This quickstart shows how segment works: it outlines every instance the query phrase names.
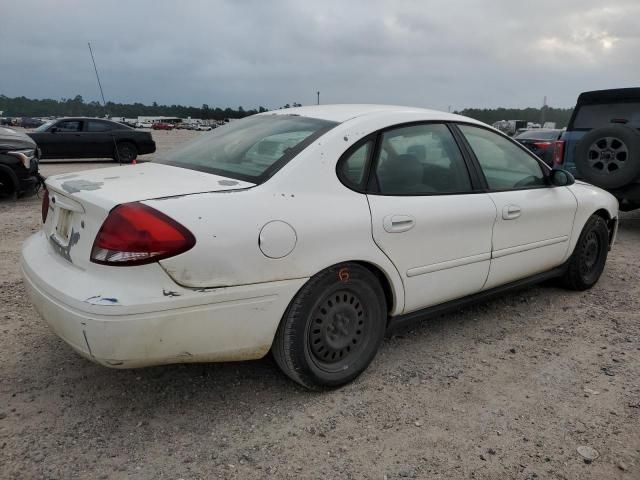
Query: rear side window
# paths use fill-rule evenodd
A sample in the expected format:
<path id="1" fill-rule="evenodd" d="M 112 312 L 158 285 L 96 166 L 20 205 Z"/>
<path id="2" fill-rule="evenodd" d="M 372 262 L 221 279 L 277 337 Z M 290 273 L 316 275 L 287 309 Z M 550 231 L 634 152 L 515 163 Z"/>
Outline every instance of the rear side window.
<path id="1" fill-rule="evenodd" d="M 611 120 L 627 120 L 626 125 L 636 128 L 640 128 L 640 102 L 633 102 L 629 103 L 613 103 L 605 104 L 583 105 L 579 106 L 573 124 L 573 129 L 591 129 L 604 127 L 612 125 Z"/>
<path id="2" fill-rule="evenodd" d="M 109 131 L 113 129 L 111 124 L 105 122 L 93 121 L 88 121 L 87 128 L 87 132 L 102 132 Z"/>
<path id="3" fill-rule="evenodd" d="M 367 161 L 373 148 L 374 142 L 369 140 L 357 148 L 341 161 L 338 168 L 338 173 L 341 178 L 349 187 L 358 189 L 363 187 L 364 175 Z"/>
<path id="4" fill-rule="evenodd" d="M 202 171 L 256 183 L 263 182 L 318 137 L 334 127 L 338 123 L 317 119 L 291 115 L 258 115 L 232 122 L 216 129 L 210 133 L 171 151 L 164 157 L 154 161 L 190 169 Z"/>
<path id="5" fill-rule="evenodd" d="M 458 125 L 471 147 L 476 157 L 491 190 L 507 190 L 533 188 L 547 186 L 542 169 L 538 161 L 532 157 L 511 141 L 503 136 L 483 128 L 466 125 Z"/>
<path id="6" fill-rule="evenodd" d="M 444 124 L 425 124 L 397 128 L 383 132 L 381 146 L 376 165 L 376 176 L 380 193 L 388 195 L 413 195 L 463 193 L 472 191 L 471 181 L 462 155 L 449 129 Z"/>

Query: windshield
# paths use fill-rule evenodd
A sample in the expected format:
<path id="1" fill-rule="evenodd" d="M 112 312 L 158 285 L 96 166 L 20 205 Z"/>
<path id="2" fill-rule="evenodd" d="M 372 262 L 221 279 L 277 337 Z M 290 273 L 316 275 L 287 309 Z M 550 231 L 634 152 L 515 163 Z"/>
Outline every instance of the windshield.
<path id="1" fill-rule="evenodd" d="M 292 115 L 259 115 L 232 122 L 216 129 L 211 133 L 170 152 L 156 162 L 225 176 L 254 183 L 262 183 L 314 140 L 337 124 L 334 122 Z"/>
<path id="2" fill-rule="evenodd" d="M 55 121 L 48 121 L 35 129 L 34 131 L 37 132 L 43 132 L 47 130 Z"/>

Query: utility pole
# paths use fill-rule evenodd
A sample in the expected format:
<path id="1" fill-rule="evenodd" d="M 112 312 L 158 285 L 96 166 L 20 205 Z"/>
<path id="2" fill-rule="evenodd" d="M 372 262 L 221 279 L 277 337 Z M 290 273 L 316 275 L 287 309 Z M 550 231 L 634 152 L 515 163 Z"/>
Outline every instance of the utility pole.
<path id="1" fill-rule="evenodd" d="M 320 91 L 317 91 L 317 105 L 321 104 L 320 103 Z"/>
<path id="2" fill-rule="evenodd" d="M 543 99 L 543 105 L 541 111 L 541 122 L 540 120 L 541 127 L 544 126 L 546 113 L 547 103 L 547 96 L 545 95 Z"/>

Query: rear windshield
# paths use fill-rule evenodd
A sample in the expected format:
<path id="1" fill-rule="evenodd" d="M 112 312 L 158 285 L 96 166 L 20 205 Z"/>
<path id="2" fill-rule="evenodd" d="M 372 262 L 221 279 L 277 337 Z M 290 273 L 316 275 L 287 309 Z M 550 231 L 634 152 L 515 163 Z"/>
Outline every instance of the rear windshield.
<path id="1" fill-rule="evenodd" d="M 196 140 L 169 152 L 164 157 L 153 161 L 215 174 L 260 184 L 269 177 L 312 142 L 337 124 L 333 122 L 306 117 L 287 115 L 259 115 L 231 122 L 203 135 Z"/>
<path id="2" fill-rule="evenodd" d="M 578 129 L 590 129 L 603 127 L 612 125 L 611 120 L 629 120 L 626 125 L 640 129 L 640 102 L 632 102 L 630 103 L 612 103 L 604 104 L 584 105 L 580 106 L 573 123 L 573 128 Z"/>
<path id="3" fill-rule="evenodd" d="M 548 140 L 557 140 L 561 131 L 559 130 L 529 130 L 517 135 L 515 138 L 520 139 Z"/>

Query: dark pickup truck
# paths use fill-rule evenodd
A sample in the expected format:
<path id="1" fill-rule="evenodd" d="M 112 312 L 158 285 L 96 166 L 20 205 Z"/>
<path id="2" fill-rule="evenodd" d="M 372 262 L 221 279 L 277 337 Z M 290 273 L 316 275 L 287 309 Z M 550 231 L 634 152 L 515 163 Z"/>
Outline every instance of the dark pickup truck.
<path id="1" fill-rule="evenodd" d="M 140 155 L 156 152 L 156 146 L 149 132 L 141 132 L 122 124 L 105 119 L 77 117 L 79 118 L 63 118 L 46 123 L 28 134 L 38 145 L 41 151 L 41 159 L 110 158 L 123 163 L 130 163 Z"/>
<path id="2" fill-rule="evenodd" d="M 9 196 L 16 197 L 25 192 L 36 188 L 40 185 L 41 179 L 38 170 L 38 163 L 39 151 L 34 141 L 25 134 L 6 127 L 0 127 L 0 197 Z"/>
<path id="3" fill-rule="evenodd" d="M 580 94 L 567 129 L 554 146 L 554 164 L 571 172 L 575 177 L 607 190 L 617 198 L 620 203 L 620 209 L 626 211 L 640 208 L 640 88 L 615 89 L 585 92 Z"/>

